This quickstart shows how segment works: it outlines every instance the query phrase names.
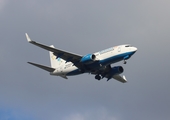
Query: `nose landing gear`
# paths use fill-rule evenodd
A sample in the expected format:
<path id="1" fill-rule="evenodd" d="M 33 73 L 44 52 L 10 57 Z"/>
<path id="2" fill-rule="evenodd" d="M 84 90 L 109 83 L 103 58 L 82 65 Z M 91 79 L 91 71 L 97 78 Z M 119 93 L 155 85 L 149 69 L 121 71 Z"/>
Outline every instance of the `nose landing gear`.
<path id="1" fill-rule="evenodd" d="M 130 56 L 128 55 L 124 57 L 124 64 L 128 63 L 127 62 L 126 60 L 130 58 Z"/>
<path id="2" fill-rule="evenodd" d="M 123 63 L 126 64 L 127 62 L 125 59 Z"/>

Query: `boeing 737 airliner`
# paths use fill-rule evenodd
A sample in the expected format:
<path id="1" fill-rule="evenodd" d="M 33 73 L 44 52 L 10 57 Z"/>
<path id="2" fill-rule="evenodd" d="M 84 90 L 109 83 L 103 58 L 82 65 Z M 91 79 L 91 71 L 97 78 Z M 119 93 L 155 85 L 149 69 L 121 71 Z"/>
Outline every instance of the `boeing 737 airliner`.
<path id="1" fill-rule="evenodd" d="M 127 82 L 127 81 L 124 75 L 122 76 L 120 75 L 124 70 L 122 66 L 116 66 L 112 67 L 111 64 L 121 61 L 125 61 L 122 63 L 126 64 L 126 60 L 128 60 L 137 50 L 137 48 L 130 45 L 129 44 L 116 46 L 91 54 L 84 55 L 84 56 L 65 51 L 58 49 L 56 49 L 53 45 L 49 46 L 47 46 L 31 40 L 27 33 L 26 32 L 26 37 L 28 42 L 44 49 L 49 51 L 51 64 L 51 67 L 46 66 L 30 62 L 28 62 L 28 63 L 47 71 L 50 72 L 50 75 L 54 75 L 59 76 L 63 78 L 68 79 L 67 76 L 71 76 L 78 75 L 84 73 L 88 73 L 93 74 L 95 75 L 95 79 L 99 80 L 107 77 L 107 81 L 113 78 L 123 83 Z"/>

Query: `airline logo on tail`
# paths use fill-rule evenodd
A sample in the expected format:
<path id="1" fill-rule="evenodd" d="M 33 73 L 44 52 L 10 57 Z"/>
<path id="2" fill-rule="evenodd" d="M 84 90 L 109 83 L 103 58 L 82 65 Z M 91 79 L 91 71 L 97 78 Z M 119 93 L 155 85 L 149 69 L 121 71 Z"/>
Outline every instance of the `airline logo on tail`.
<path id="1" fill-rule="evenodd" d="M 54 55 L 52 55 L 51 58 L 52 60 L 56 60 L 57 57 Z"/>

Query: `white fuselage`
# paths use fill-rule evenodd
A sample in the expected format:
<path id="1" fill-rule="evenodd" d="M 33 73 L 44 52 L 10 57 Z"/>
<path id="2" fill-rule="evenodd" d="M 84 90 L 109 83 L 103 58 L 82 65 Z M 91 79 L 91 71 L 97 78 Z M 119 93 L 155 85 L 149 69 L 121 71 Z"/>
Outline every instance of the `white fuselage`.
<path id="1" fill-rule="evenodd" d="M 127 44 L 125 45 L 121 45 L 109 48 L 95 53 L 93 54 L 96 56 L 96 60 L 98 60 L 99 61 L 97 65 L 93 66 L 95 67 L 99 67 L 97 68 L 100 69 L 100 67 L 106 66 L 110 64 L 112 64 L 116 62 L 118 62 L 122 60 L 126 60 L 130 58 L 137 50 L 137 48 L 135 47 L 133 47 Z M 51 75 L 64 76 L 68 76 L 80 74 L 83 73 L 71 62 L 66 62 L 66 61 L 62 59 L 63 60 L 60 60 L 61 64 L 57 69 L 56 67 L 55 71 L 50 73 Z"/>

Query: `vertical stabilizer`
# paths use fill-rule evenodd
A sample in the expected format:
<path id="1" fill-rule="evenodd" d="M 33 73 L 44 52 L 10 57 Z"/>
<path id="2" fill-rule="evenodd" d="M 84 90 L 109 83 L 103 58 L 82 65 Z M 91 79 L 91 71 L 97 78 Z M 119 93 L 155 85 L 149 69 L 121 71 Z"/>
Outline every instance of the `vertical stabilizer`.
<path id="1" fill-rule="evenodd" d="M 57 56 L 53 54 L 54 53 L 50 51 L 49 54 L 50 54 L 50 58 L 51 66 L 52 68 L 56 68 L 60 67 L 65 64 L 66 61 L 60 58 L 57 58 Z M 52 44 L 50 47 L 55 48 Z"/>

